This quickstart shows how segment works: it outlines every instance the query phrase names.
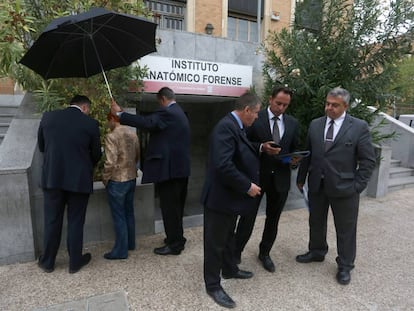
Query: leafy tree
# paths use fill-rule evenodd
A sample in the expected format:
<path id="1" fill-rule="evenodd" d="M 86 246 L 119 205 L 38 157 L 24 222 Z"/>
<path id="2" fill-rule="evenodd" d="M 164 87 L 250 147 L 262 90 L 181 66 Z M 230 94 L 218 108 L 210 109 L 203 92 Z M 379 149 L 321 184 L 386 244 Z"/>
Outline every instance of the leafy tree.
<path id="1" fill-rule="evenodd" d="M 83 94 L 89 97 L 92 102 L 91 116 L 95 118 L 100 122 L 102 140 L 107 132 L 106 115 L 109 111 L 110 99 L 101 73 L 89 78 L 54 79 L 46 80 L 18 62 L 33 43 L 40 35 L 45 27 L 55 18 L 83 12 L 88 10 L 92 7 L 103 7 L 118 12 L 149 17 L 150 13 L 144 4 L 142 0 L 133 0 L 127 1 L 113 0 L 8 0 L 0 2 L 0 47 L 2 51 L 0 55 L 0 77 L 10 77 L 19 83 L 25 90 L 33 92 L 40 112 L 58 108 L 68 103 L 75 94 Z M 128 106 L 127 90 L 131 83 L 135 82 L 138 89 L 142 86 L 142 79 L 145 73 L 145 69 L 134 66 L 129 66 L 122 68 L 110 70 L 107 74 L 113 95 L 123 106 Z M 140 99 L 136 98 L 131 101 Z"/>
<path id="2" fill-rule="evenodd" d="M 101 74 L 87 79 L 53 79 L 45 81 L 38 75 L 18 62 L 33 43 L 40 35 L 45 27 L 54 19 L 63 16 L 80 13 L 86 11 L 92 7 L 104 7 L 111 10 L 131 14 L 148 16 L 149 13 L 142 0 L 129 1 L 111 0 L 45 0 L 41 1 L 33 0 L 9 1 L 0 4 L 0 20 L 1 24 L 0 29 L 0 46 L 3 52 L 0 56 L 0 76 L 8 76 L 20 83 L 25 90 L 36 92 L 41 108 L 53 109 L 68 101 L 73 94 L 71 91 L 83 90 L 86 95 L 93 93 L 90 97 L 94 103 L 104 101 L 109 102 L 109 98 L 105 98 L 105 91 L 93 92 L 98 87 L 104 82 Z M 125 90 L 129 83 L 131 78 L 136 78 L 138 82 L 142 80 L 144 71 L 139 68 L 130 66 L 130 67 L 113 70 L 108 73 L 114 94 L 124 100 Z"/>
<path id="3" fill-rule="evenodd" d="M 369 122 L 373 120 L 373 114 L 366 106 L 376 106 L 380 111 L 386 104 L 386 90 L 391 81 L 396 75 L 396 69 L 394 65 L 402 56 L 410 51 L 413 40 L 414 11 L 410 0 L 392 0 L 388 10 L 384 10 L 378 0 L 305 0 L 298 1 L 295 22 L 291 29 L 284 29 L 280 32 L 269 32 L 264 48 L 266 59 L 264 66 L 266 96 L 275 84 L 287 85 L 296 91 L 288 111 L 299 119 L 301 126 L 301 139 L 303 143 L 308 125 L 311 120 L 324 114 L 324 103 L 327 92 L 334 87 L 340 86 L 350 91 L 353 97 L 350 113 Z"/>
<path id="4" fill-rule="evenodd" d="M 402 59 L 397 64 L 397 70 L 398 74 L 396 78 L 392 82 L 389 91 L 391 98 L 391 109 L 395 109 L 398 115 L 403 114 L 414 114 L 414 58 L 410 55 Z"/>

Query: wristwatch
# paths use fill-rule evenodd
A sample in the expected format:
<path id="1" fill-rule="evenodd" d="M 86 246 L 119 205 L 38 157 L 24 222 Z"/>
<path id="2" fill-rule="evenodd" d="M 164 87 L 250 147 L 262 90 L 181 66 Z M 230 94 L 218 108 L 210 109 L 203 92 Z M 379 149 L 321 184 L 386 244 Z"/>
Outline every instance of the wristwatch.
<path id="1" fill-rule="evenodd" d="M 116 116 L 119 118 L 120 118 L 124 111 L 118 111 L 120 112 L 116 112 Z"/>

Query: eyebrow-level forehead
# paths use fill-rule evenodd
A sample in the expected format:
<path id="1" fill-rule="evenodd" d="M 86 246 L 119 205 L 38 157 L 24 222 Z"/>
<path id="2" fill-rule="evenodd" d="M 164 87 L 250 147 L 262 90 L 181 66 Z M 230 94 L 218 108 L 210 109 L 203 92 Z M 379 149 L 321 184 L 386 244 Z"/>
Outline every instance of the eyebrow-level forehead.
<path id="1" fill-rule="evenodd" d="M 335 102 L 325 101 L 325 105 L 331 105 L 336 106 L 334 105 L 339 105 L 342 103 L 340 102 Z"/>

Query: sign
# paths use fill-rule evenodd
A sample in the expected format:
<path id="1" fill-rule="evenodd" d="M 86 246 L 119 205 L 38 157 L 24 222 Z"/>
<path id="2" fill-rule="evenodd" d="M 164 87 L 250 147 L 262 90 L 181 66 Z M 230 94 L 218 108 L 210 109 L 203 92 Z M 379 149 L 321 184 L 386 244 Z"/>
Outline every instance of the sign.
<path id="1" fill-rule="evenodd" d="M 147 76 L 143 79 L 145 92 L 156 93 L 162 87 L 169 87 L 177 94 L 213 95 L 220 96 L 239 96 L 248 90 L 252 84 L 252 66 L 247 66 L 196 60 L 172 58 L 153 56 L 145 56 L 140 59 L 139 63 L 141 67 L 148 66 Z"/>

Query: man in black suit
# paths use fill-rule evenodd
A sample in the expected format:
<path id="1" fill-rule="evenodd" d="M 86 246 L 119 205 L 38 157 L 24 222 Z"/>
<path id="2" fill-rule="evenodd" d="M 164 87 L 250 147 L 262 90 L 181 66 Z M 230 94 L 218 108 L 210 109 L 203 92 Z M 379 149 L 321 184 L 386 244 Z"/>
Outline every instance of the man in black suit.
<path id="1" fill-rule="evenodd" d="M 93 169 L 101 157 L 101 150 L 99 126 L 97 121 L 88 116 L 91 103 L 86 96 L 77 95 L 71 100 L 69 108 L 43 113 L 38 132 L 38 142 L 39 150 L 44 153 L 42 172 L 42 186 L 44 193 L 44 251 L 38 262 L 39 266 L 46 272 L 54 271 L 55 260 L 60 244 L 65 207 L 67 204 L 67 219 L 68 223 L 67 240 L 67 245 L 69 256 L 69 273 L 76 273 L 91 260 L 90 252 L 82 255 L 83 243 L 83 229 L 88 199 L 93 190 Z"/>
<path id="2" fill-rule="evenodd" d="M 328 250 L 327 240 L 326 242 L 328 209 L 331 205 L 337 237 L 337 249 L 338 255 L 336 259 L 338 270 L 336 277 L 338 283 L 345 285 L 351 281 L 350 272 L 353 268 L 356 255 L 356 236 L 360 194 L 365 188 L 375 166 L 375 155 L 367 123 L 346 113 L 350 100 L 350 95 L 348 91 L 338 87 L 330 91 L 326 97 L 325 108 L 326 116 L 313 120 L 309 126 L 307 144 L 311 153 L 310 157 L 303 160 L 300 166 L 297 179 L 298 188 L 302 190 L 307 177 L 309 191 L 308 192 L 310 212 L 309 221 L 310 231 L 309 252 L 295 257 L 299 263 L 319 262 L 323 261 Z"/>
<path id="3" fill-rule="evenodd" d="M 184 236 L 182 219 L 187 192 L 188 177 L 190 176 L 190 128 L 188 119 L 181 107 L 176 103 L 174 91 L 167 87 L 162 87 L 156 95 L 161 108 L 146 116 L 135 115 L 124 112 L 113 100 L 111 110 L 112 114 L 118 116 L 121 124 L 151 131 L 143 166 L 143 183 L 154 183 L 159 194 L 160 204 L 166 236 L 165 245 L 154 249 L 155 253 L 161 255 L 179 255 L 184 248 L 186 240 Z"/>
<path id="4" fill-rule="evenodd" d="M 220 282 L 220 270 L 224 279 L 234 278 L 246 279 L 254 276 L 251 272 L 240 270 L 236 263 L 234 255 L 234 232 L 237 216 L 251 213 L 256 208 L 261 189 L 258 185 L 259 181 L 259 150 L 250 143 L 245 134 L 244 129 L 252 124 L 257 117 L 260 106 L 260 101 L 254 94 L 246 93 L 236 100 L 235 109 L 218 122 L 211 135 L 205 182 L 200 202 L 204 205 L 204 279 L 207 292 L 219 305 L 229 308 L 235 307 L 235 303 L 222 288 Z"/>
<path id="5" fill-rule="evenodd" d="M 291 163 L 282 161 L 278 156 L 270 155 L 266 152 L 267 145 L 262 145 L 260 157 L 260 185 L 262 189 L 262 195 L 266 192 L 266 219 L 261 242 L 259 248 L 259 259 L 262 263 L 263 267 L 270 272 L 275 272 L 275 266 L 269 254 L 272 247 L 276 239 L 279 219 L 287 198 L 290 187 L 291 171 Z M 257 146 L 272 140 L 279 145 L 281 149 L 279 155 L 290 153 L 296 151 L 298 134 L 298 123 L 296 119 L 284 113 L 291 102 L 292 92 L 288 87 L 275 87 L 269 99 L 269 106 L 259 112 L 258 118 L 247 131 L 247 136 L 252 143 Z M 256 208 L 252 213 L 240 217 L 237 228 L 236 235 L 236 257 L 239 263 L 241 254 L 252 233 L 259 205 L 259 203 Z"/>

